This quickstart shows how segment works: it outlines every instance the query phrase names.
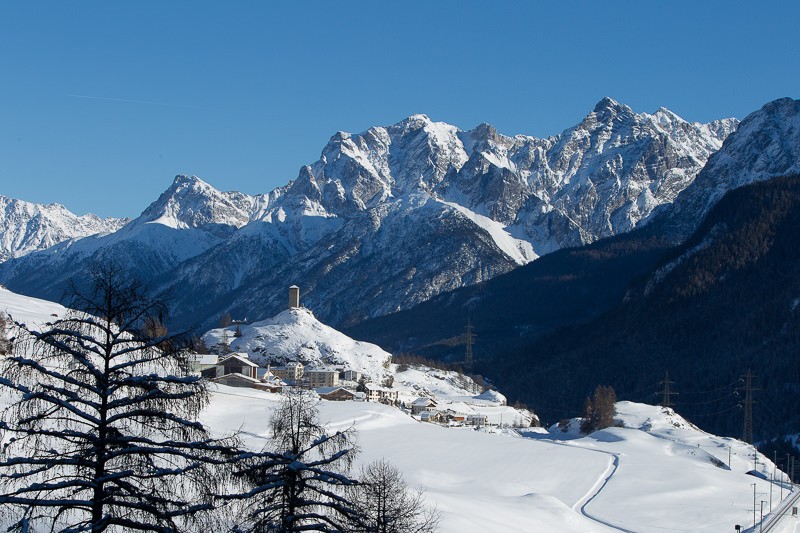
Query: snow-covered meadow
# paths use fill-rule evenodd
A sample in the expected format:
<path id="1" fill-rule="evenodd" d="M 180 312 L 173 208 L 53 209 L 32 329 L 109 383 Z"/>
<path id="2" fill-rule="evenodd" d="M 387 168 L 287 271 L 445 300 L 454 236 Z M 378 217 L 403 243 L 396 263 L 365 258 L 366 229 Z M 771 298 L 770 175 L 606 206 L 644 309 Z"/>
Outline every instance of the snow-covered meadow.
<path id="1" fill-rule="evenodd" d="M 626 531 L 649 532 L 687 531 L 704 532 L 733 531 L 736 524 L 752 528 L 755 504 L 757 519 L 763 503 L 765 516 L 771 508 L 778 513 L 781 494 L 788 502 L 789 486 L 769 482 L 775 465 L 759 454 L 757 468 L 767 480 L 746 473 L 754 468 L 753 448 L 737 440 L 709 435 L 670 411 L 658 407 L 626 402 L 617 402 L 617 417 L 625 427 L 609 428 L 584 437 L 571 428 L 527 429 L 444 427 L 418 421 L 399 409 L 372 402 L 332 402 L 320 400 L 318 408 L 330 431 L 354 426 L 358 433 L 359 464 L 383 458 L 400 468 L 410 486 L 424 488 L 427 501 L 440 509 L 442 532 L 529 531 L 559 532 Z M 247 446 L 259 450 L 265 443 L 271 414 L 281 396 L 258 390 L 213 385 L 211 401 L 200 418 L 217 436 L 239 432 Z M 61 305 L 20 296 L 0 288 L 0 307 L 19 321 L 41 324 L 66 311 Z M 472 409 L 502 409 L 497 395 L 476 399 L 441 375 L 429 383 L 426 375 L 413 372 L 405 376 L 405 387 L 440 388 L 430 392 L 451 402 L 466 400 Z M 787 517 L 776 531 L 791 532 L 800 528 L 797 518 Z"/>
<path id="2" fill-rule="evenodd" d="M 753 467 L 753 448 L 737 440 L 709 435 L 659 407 L 623 402 L 617 403 L 618 417 L 627 427 L 606 429 L 581 438 L 557 428 L 528 430 L 521 433 L 512 430 L 449 428 L 418 422 L 395 408 L 373 403 L 320 401 L 319 408 L 331 431 L 355 425 L 359 436 L 359 463 L 384 458 L 401 468 L 409 484 L 425 489 L 427 499 L 442 512 L 441 532 L 496 531 L 630 531 L 645 532 L 684 531 L 707 532 L 732 531 L 737 523 L 747 528 L 753 525 L 753 482 L 760 512 L 760 500 L 770 500 L 770 482 L 745 473 Z M 259 447 L 264 444 L 270 412 L 280 398 L 276 394 L 217 386 L 203 420 L 217 432 L 243 431 L 248 446 Z M 759 469 L 768 474 L 772 472 L 772 463 L 759 454 Z M 781 488 L 772 483 L 773 509 L 777 509 Z"/>

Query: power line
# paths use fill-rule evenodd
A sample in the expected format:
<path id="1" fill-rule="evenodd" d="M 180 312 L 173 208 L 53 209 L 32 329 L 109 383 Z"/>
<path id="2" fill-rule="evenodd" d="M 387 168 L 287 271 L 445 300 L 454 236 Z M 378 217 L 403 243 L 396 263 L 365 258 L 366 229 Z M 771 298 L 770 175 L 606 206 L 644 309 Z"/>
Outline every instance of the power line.
<path id="1" fill-rule="evenodd" d="M 735 386 L 743 382 L 744 381 L 740 378 L 728 384 L 714 388 L 714 389 L 705 390 L 685 391 L 681 394 L 707 394 L 724 390 L 729 389 Z"/>
<path id="2" fill-rule="evenodd" d="M 666 371 L 664 380 L 661 382 L 664 386 L 663 391 L 663 395 L 662 399 L 661 406 L 666 408 L 670 408 L 674 407 L 674 403 L 671 402 L 671 396 L 678 394 L 670 391 L 670 385 L 675 383 L 669 380 L 669 375 L 668 371 Z"/>
<path id="3" fill-rule="evenodd" d="M 472 347 L 473 342 L 475 337 L 472 331 L 471 319 L 468 320 L 467 329 L 465 337 L 466 342 L 465 365 L 465 369 L 469 372 L 473 371 L 474 363 L 474 359 Z"/>
<path id="4" fill-rule="evenodd" d="M 759 389 L 753 389 L 752 384 L 753 375 L 749 368 L 746 375 L 745 390 L 744 411 L 743 434 L 742 441 L 753 444 L 753 414 L 752 407 L 754 402 L 753 397 L 753 392 Z"/>

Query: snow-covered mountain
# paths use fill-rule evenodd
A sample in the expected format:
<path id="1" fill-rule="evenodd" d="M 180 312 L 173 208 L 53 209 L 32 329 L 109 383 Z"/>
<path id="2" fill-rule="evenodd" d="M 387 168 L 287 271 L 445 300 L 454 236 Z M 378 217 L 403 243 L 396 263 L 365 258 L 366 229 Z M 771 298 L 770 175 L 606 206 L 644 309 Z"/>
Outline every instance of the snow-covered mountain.
<path id="1" fill-rule="evenodd" d="M 285 286 L 302 285 L 308 305 L 328 323 L 343 325 L 413 306 L 439 293 L 488 279 L 565 246 L 577 245 L 629 230 L 648 218 L 655 207 L 672 201 L 691 181 L 738 122 L 732 118 L 708 124 L 689 123 L 663 108 L 652 114 L 640 113 L 605 97 L 581 123 L 554 137 L 504 136 L 486 123 L 468 132 L 417 114 L 389 127 L 375 127 L 356 135 L 340 132 L 332 137 L 317 162 L 302 168 L 298 177 L 287 185 L 259 197 L 220 192 L 195 177 L 178 176 L 172 186 L 138 218 L 114 235 L 69 243 L 0 267 L 0 281 L 19 291 L 54 298 L 68 278 L 99 257 L 112 257 L 172 297 L 178 326 L 212 325 L 225 310 L 238 318 L 271 316 L 283 307 Z"/>
<path id="2" fill-rule="evenodd" d="M 94 262 L 111 259 L 118 265 L 144 281 L 152 280 L 185 261 L 204 252 L 227 239 L 239 228 L 248 223 L 250 211 L 257 209 L 261 198 L 248 196 L 237 192 L 224 194 L 196 178 L 178 175 L 169 188 L 138 217 L 113 233 L 94 235 L 81 239 L 65 241 L 39 252 L 2 264 L 3 278 L 10 288 L 55 300 L 59 299 L 68 281 L 74 279 L 81 281 L 80 273 L 88 270 Z"/>
<path id="3" fill-rule="evenodd" d="M 707 164 L 692 183 L 678 196 L 674 203 L 659 209 L 658 217 L 669 219 L 668 229 L 676 233 L 679 240 L 689 235 L 713 206 L 727 192 L 747 184 L 793 174 L 800 174 L 800 100 L 783 98 L 765 104 L 762 108 L 750 114 L 741 122 L 735 134 L 728 137 L 720 150 L 710 157 Z"/>
<path id="4" fill-rule="evenodd" d="M 129 219 L 106 218 L 102 219 L 92 214 L 77 216 L 59 204 L 41 205 L 0 195 L 0 262 L 48 248 L 58 243 L 91 235 L 115 232 L 127 223 Z"/>

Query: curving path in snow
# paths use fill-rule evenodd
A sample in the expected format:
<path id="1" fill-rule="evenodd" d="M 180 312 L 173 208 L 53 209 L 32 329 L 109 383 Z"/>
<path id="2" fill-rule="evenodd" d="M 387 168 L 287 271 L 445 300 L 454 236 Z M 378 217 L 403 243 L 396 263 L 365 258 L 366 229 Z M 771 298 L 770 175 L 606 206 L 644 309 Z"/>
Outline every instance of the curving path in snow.
<path id="1" fill-rule="evenodd" d="M 573 506 L 573 509 L 578 510 L 581 514 L 594 521 L 621 531 L 633 533 L 629 530 L 619 527 L 588 512 L 587 508 L 608 483 L 617 470 L 619 465 L 619 458 L 618 454 L 598 450 L 597 453 L 603 453 L 610 457 L 608 467 L 604 473 L 600 476 L 595 484 L 587 494 Z"/>
<path id="2" fill-rule="evenodd" d="M 604 472 L 600 475 L 595 483 L 587 493 L 572 506 L 572 509 L 579 512 L 585 517 L 598 523 L 612 528 L 616 530 L 630 533 L 634 533 L 630 530 L 622 528 L 610 522 L 600 518 L 587 511 L 587 507 L 600 493 L 616 472 L 619 466 L 619 454 L 600 450 L 588 450 L 593 452 L 603 454 L 609 457 L 608 465 Z M 572 446 L 567 444 L 562 444 L 566 446 Z"/>

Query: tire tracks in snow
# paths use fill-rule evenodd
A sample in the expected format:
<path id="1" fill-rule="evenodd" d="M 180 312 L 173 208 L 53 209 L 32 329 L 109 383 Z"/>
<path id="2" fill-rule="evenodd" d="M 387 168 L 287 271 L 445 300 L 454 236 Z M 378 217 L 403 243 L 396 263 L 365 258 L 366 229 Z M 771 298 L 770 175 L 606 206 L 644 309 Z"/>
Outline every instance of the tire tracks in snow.
<path id="1" fill-rule="evenodd" d="M 608 483 L 616 472 L 620 463 L 619 458 L 619 454 L 602 450 L 598 450 L 581 446 L 574 445 L 567 442 L 554 442 L 554 444 L 572 448 L 576 448 L 596 453 L 604 454 L 609 457 L 609 462 L 607 467 L 587 493 L 570 507 L 588 519 L 616 530 L 628 533 L 635 533 L 635 531 L 624 528 L 600 518 L 592 514 L 587 510 L 587 506 L 598 496 Z"/>

